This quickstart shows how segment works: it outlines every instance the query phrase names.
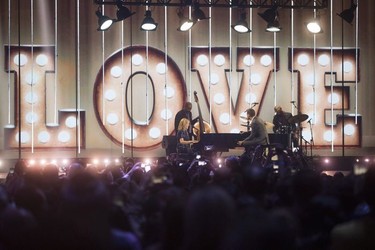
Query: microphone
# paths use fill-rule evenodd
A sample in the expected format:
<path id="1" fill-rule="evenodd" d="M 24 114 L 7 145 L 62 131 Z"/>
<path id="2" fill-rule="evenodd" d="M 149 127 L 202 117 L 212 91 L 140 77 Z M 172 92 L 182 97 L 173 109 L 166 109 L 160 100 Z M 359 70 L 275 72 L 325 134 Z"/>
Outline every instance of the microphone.
<path id="1" fill-rule="evenodd" d="M 258 102 L 254 102 L 251 104 L 255 105 L 260 104 Z"/>
<path id="2" fill-rule="evenodd" d="M 308 123 L 312 124 L 311 123 L 312 118 L 311 118 L 306 122 Z"/>
<path id="3" fill-rule="evenodd" d="M 296 102 L 294 101 L 289 102 L 292 103 L 292 104 Z"/>

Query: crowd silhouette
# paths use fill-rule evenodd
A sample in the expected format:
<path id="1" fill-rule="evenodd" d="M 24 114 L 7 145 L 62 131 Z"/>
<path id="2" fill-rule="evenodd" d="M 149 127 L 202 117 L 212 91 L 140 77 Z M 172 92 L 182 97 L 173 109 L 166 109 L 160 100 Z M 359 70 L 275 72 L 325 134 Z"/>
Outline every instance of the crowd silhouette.
<path id="1" fill-rule="evenodd" d="M 63 173 L 56 164 L 26 166 L 26 162 L 21 160 L 15 163 L 14 172 L 9 173 L 4 184 L 0 186 L 0 249 L 76 249 L 183 250 L 232 250 L 252 249 L 256 250 L 287 249 L 375 249 L 375 219 L 374 215 L 375 197 L 375 166 L 370 166 L 366 174 L 345 176 L 339 172 L 332 176 L 321 173 L 313 168 L 303 168 L 292 171 L 285 166 L 275 169 L 250 164 L 237 156 L 229 156 L 220 168 L 208 160 L 203 159 L 179 162 L 166 160 L 153 163 L 148 172 L 143 164 L 129 159 L 103 166 L 88 165 L 79 161 L 72 163 Z"/>

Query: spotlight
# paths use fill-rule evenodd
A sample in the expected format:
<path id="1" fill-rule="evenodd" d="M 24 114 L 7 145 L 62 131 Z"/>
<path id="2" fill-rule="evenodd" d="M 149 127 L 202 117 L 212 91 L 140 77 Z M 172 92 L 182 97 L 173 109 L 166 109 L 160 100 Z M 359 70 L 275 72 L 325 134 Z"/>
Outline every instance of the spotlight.
<path id="1" fill-rule="evenodd" d="M 314 34 L 322 33 L 323 32 L 321 27 L 319 18 L 315 18 L 313 19 L 307 23 L 306 22 L 306 26 L 308 30 L 308 31 Z"/>
<path id="2" fill-rule="evenodd" d="M 266 31 L 273 32 L 279 32 L 281 29 L 279 21 L 278 11 L 277 10 L 278 6 L 277 5 L 273 5 L 270 9 L 268 9 L 262 13 L 258 13 L 259 16 L 267 22 L 267 26 Z"/>
<path id="3" fill-rule="evenodd" d="M 194 6 L 194 10 L 192 14 L 193 19 L 194 23 L 202 20 L 209 19 L 209 18 L 205 16 L 204 12 L 199 8 L 199 4 L 197 3 L 195 3 Z"/>
<path id="4" fill-rule="evenodd" d="M 343 11 L 339 14 L 337 12 L 337 15 L 341 17 L 344 20 L 350 24 L 352 24 L 353 18 L 354 20 L 354 13 L 357 7 L 357 5 L 352 2 L 351 6 L 350 8 Z"/>
<path id="5" fill-rule="evenodd" d="M 104 31 L 109 29 L 113 23 L 113 19 L 111 19 L 107 16 L 103 15 L 100 8 L 96 11 L 96 14 L 98 18 L 98 22 L 99 26 L 97 30 L 100 31 Z"/>
<path id="6" fill-rule="evenodd" d="M 117 0 L 116 3 L 118 9 L 117 10 L 117 20 L 114 20 L 117 22 L 122 21 L 131 16 L 135 14 L 137 12 L 131 12 L 127 7 L 123 6 L 121 0 Z"/>
<path id="7" fill-rule="evenodd" d="M 268 9 L 262 13 L 258 13 L 258 15 L 264 19 L 267 23 L 270 23 L 274 21 L 276 17 L 277 13 L 277 9 L 278 7 L 277 5 L 273 5 L 270 9 Z"/>
<path id="8" fill-rule="evenodd" d="M 151 12 L 150 10 L 146 10 L 145 15 L 145 17 L 141 25 L 141 30 L 146 31 L 155 31 L 158 25 L 151 16 Z"/>
<path id="9" fill-rule="evenodd" d="M 181 31 L 187 31 L 192 28 L 195 23 L 190 19 L 186 17 L 183 16 L 183 12 L 182 9 L 178 9 L 178 10 L 177 14 L 180 20 L 180 25 L 178 29 L 176 30 Z"/>
<path id="10" fill-rule="evenodd" d="M 276 16 L 274 21 L 271 22 L 267 24 L 267 26 L 266 31 L 271 32 L 277 32 L 281 31 L 281 29 L 280 24 L 278 20 L 278 16 Z"/>
<path id="11" fill-rule="evenodd" d="M 244 11 L 243 10 L 238 21 L 235 25 L 232 25 L 232 28 L 239 33 L 247 33 L 251 32 L 250 27 L 249 29 L 248 24 L 246 20 L 246 12 Z"/>

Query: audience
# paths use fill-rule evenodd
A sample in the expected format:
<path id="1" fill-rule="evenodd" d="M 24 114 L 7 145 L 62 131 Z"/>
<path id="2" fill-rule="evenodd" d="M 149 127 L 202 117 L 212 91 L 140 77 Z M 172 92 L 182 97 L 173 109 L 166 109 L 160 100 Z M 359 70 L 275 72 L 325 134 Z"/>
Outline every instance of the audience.
<path id="1" fill-rule="evenodd" d="M 333 176 L 318 173 L 315 167 L 308 168 L 284 165 L 279 168 L 255 166 L 235 156 L 227 157 L 222 167 L 217 166 L 209 159 L 195 159 L 189 162 L 168 161 L 156 163 L 146 166 L 131 159 L 99 168 L 82 162 L 74 162 L 62 173 L 54 163 L 43 166 L 29 166 L 23 161 L 19 161 L 0 188 L 0 250 L 25 249 L 76 249 L 189 250 L 294 249 L 298 250 L 317 249 L 375 249 L 375 221 L 374 217 L 375 195 L 375 169 L 372 165 L 364 176 L 356 176 L 337 173 Z"/>

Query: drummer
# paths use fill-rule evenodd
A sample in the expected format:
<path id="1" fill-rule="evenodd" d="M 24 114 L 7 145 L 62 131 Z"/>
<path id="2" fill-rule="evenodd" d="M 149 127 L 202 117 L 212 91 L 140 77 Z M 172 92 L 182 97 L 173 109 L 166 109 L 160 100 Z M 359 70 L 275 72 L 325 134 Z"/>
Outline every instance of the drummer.
<path id="1" fill-rule="evenodd" d="M 289 133 L 295 128 L 295 124 L 288 123 L 290 122 L 288 121 L 292 116 L 293 115 L 289 112 L 285 112 L 282 108 L 282 107 L 278 105 L 274 107 L 275 114 L 273 118 L 273 123 L 274 125 L 273 130 L 275 133 L 286 134 L 284 133 Z"/>

